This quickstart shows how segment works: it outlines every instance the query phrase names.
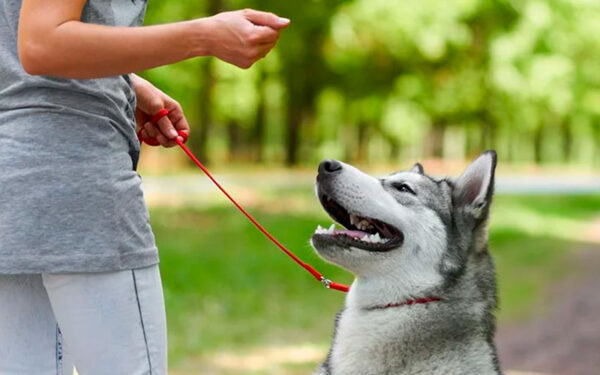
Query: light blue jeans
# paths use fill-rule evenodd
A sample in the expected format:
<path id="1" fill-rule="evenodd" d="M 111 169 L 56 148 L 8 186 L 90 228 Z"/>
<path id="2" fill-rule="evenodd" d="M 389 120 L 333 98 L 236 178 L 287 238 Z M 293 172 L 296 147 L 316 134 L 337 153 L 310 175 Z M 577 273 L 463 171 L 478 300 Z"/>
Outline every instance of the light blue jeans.
<path id="1" fill-rule="evenodd" d="M 0 375 L 72 375 L 74 365 L 80 375 L 167 375 L 166 321 L 162 288 L 158 266 L 153 266 L 132 270 L 102 273 L 22 275 L 0 275 Z"/>

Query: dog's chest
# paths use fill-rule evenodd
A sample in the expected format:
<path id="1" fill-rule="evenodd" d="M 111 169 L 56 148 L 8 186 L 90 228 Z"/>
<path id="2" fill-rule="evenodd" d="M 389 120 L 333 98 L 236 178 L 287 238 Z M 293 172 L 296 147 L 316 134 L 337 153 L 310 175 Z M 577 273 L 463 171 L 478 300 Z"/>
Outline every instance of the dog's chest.
<path id="1" fill-rule="evenodd" d="M 397 375 L 432 374 L 441 375 L 452 374 L 497 374 L 493 364 L 491 347 L 485 340 L 474 337 L 460 337 L 453 334 L 453 326 L 442 330 L 435 319 L 425 319 L 427 306 L 413 306 L 405 309 L 393 309 L 367 312 L 359 310 L 346 309 L 340 317 L 329 362 L 330 375 L 347 375 L 351 374 L 370 375 L 392 374 Z M 446 319 L 441 319 L 443 326 Z"/>
<path id="2" fill-rule="evenodd" d="M 349 374 L 361 374 L 365 375 L 386 373 L 392 368 L 400 370 L 407 365 L 404 355 L 403 346 L 408 343 L 403 342 L 403 338 L 406 338 L 406 317 L 402 317 L 397 311 L 390 311 L 362 312 L 358 310 L 347 310 L 340 319 L 330 359 L 331 363 L 332 375 Z"/>

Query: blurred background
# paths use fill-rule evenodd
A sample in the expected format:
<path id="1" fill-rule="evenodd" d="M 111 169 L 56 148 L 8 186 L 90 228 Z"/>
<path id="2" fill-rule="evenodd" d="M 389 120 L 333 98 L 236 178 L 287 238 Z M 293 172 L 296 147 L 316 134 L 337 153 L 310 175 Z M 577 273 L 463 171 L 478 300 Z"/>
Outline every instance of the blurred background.
<path id="1" fill-rule="evenodd" d="M 490 147 L 499 153 L 497 194 L 492 213 L 490 247 L 497 264 L 500 302 L 498 342 L 502 367 L 512 370 L 563 375 L 597 375 L 600 363 L 600 241 L 600 2 L 593 0 L 450 0 L 446 1 L 334 0 L 277 1 L 273 0 L 153 1 L 149 3 L 146 25 L 207 16 L 222 11 L 249 7 L 274 12 L 293 21 L 272 53 L 248 70 L 241 70 L 212 58 L 201 58 L 146 72 L 142 74 L 181 103 L 193 128 L 188 145 L 225 185 L 277 238 L 332 279 L 350 284 L 353 276 L 320 261 L 307 243 L 316 226 L 332 224 L 312 194 L 317 164 L 322 158 L 338 158 L 379 176 L 422 162 L 430 175 L 458 175 L 469 160 Z M 336 313 L 343 304 L 343 293 L 324 290 L 257 231 L 179 151 L 144 147 L 140 169 L 159 247 L 169 326 L 170 365 L 172 374 L 309 374 L 326 355 Z"/>

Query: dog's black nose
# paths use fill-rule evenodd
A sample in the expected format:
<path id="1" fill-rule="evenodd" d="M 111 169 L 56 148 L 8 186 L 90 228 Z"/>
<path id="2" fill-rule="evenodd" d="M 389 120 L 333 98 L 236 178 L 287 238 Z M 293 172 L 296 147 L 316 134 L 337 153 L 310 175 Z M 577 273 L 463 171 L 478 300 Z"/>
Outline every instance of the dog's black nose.
<path id="1" fill-rule="evenodd" d="M 319 174 L 332 174 L 337 172 L 341 170 L 342 169 L 342 165 L 339 161 L 330 159 L 326 159 L 321 162 L 318 169 Z"/>

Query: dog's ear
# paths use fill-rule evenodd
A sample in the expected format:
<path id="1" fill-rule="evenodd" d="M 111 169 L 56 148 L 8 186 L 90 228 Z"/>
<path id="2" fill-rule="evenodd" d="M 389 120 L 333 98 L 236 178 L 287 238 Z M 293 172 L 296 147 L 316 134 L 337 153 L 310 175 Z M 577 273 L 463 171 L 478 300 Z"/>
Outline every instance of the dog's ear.
<path id="1" fill-rule="evenodd" d="M 455 185 L 453 191 L 453 198 L 455 205 L 464 207 L 466 212 L 471 212 L 476 219 L 481 219 L 487 216 L 488 211 L 492 198 L 494 187 L 494 178 L 497 156 L 495 151 L 489 150 L 482 154 L 466 168 L 464 172 L 455 180 Z"/>
<path id="2" fill-rule="evenodd" d="M 413 167 L 410 170 L 410 172 L 418 173 L 419 174 L 424 174 L 424 170 L 423 166 L 419 163 L 415 163 Z"/>

